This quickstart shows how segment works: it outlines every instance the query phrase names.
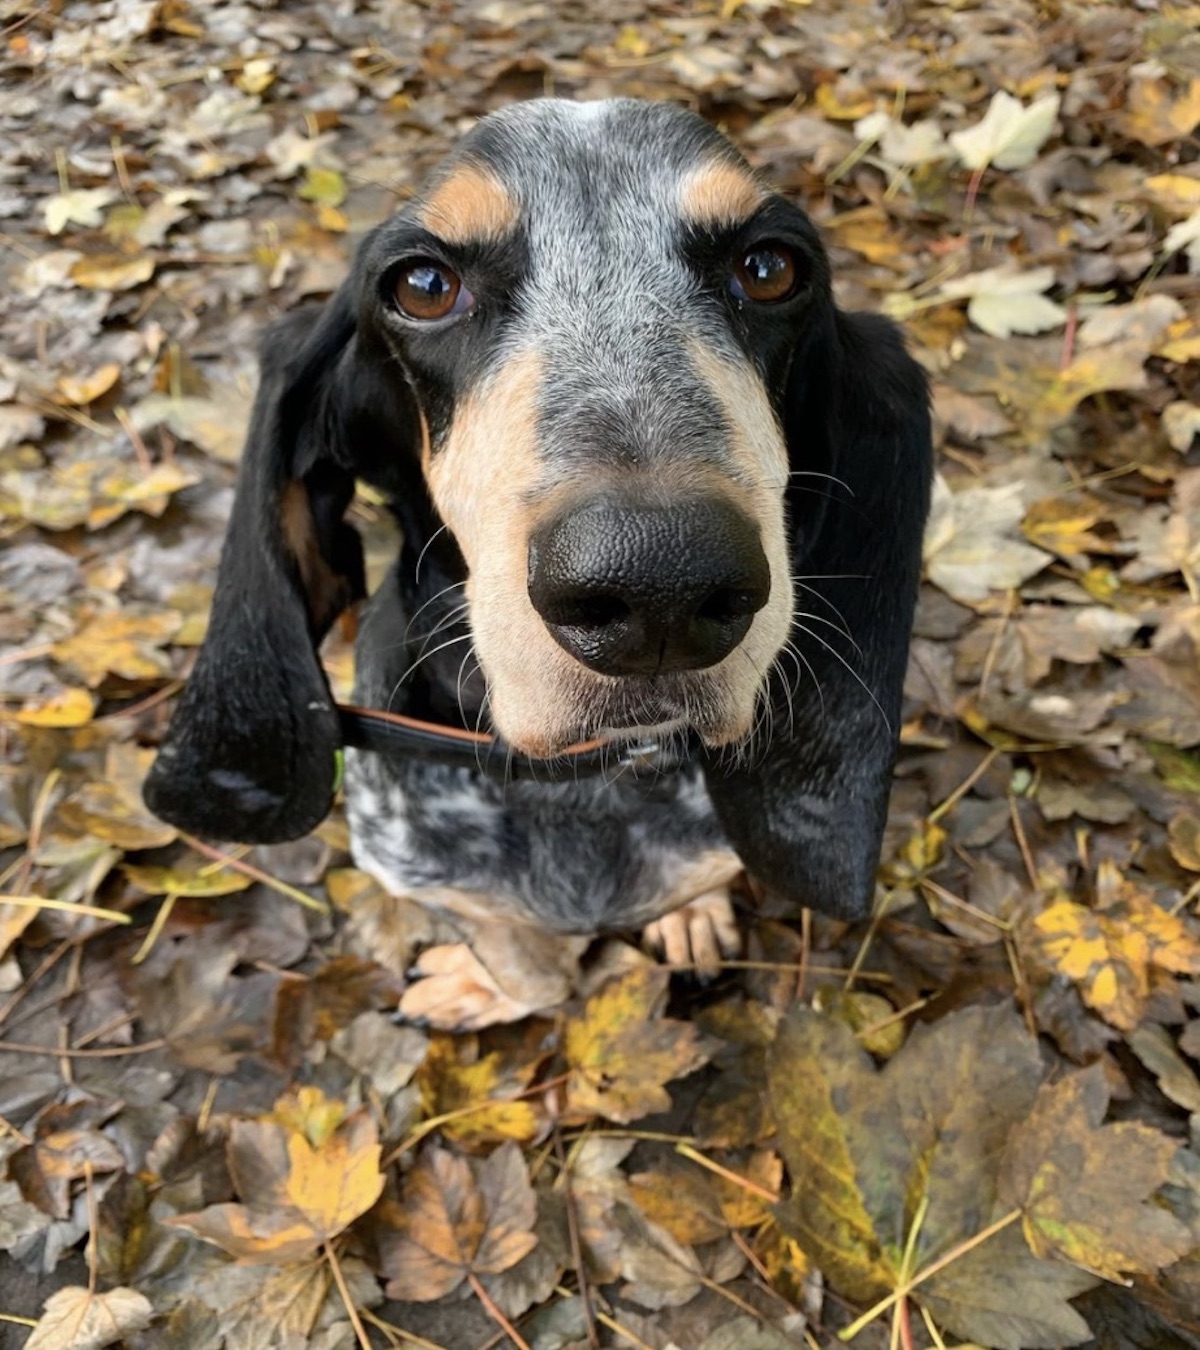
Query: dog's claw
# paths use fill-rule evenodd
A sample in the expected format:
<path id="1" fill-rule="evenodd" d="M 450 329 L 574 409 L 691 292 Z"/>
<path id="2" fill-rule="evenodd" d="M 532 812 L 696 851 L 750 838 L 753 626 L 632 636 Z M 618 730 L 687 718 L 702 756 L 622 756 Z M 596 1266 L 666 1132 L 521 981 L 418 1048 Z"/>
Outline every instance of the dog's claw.
<path id="1" fill-rule="evenodd" d="M 728 890 L 723 887 L 704 894 L 646 927 L 643 934 L 644 944 L 668 964 L 674 966 L 693 966 L 700 979 L 709 979 L 718 974 L 723 960 L 736 956 L 740 948 L 740 936 Z"/>

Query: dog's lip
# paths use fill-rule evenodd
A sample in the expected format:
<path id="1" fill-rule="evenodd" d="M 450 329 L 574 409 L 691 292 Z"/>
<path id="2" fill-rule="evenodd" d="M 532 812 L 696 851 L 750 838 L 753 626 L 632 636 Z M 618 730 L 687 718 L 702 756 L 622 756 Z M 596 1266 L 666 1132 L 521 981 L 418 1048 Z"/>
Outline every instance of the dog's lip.
<path id="1" fill-rule="evenodd" d="M 609 741 L 619 742 L 640 741 L 654 741 L 666 739 L 674 733 L 688 729 L 689 724 L 686 718 L 676 717 L 653 724 L 638 724 L 620 727 L 602 726 L 597 731 L 597 737 Z"/>

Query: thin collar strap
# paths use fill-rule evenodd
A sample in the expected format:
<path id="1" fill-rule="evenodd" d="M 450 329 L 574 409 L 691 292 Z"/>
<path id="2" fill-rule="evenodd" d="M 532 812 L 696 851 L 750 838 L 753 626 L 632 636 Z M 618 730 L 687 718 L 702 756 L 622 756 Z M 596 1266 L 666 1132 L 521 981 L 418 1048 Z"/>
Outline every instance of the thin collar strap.
<path id="1" fill-rule="evenodd" d="M 678 767 L 678 763 L 661 764 L 662 746 L 656 741 L 631 742 L 596 739 L 571 745 L 553 758 L 542 759 L 519 754 L 491 735 L 360 706 L 337 705 L 344 745 L 374 753 L 414 755 L 475 770 L 502 782 L 515 781 L 561 782 L 626 769 Z"/>

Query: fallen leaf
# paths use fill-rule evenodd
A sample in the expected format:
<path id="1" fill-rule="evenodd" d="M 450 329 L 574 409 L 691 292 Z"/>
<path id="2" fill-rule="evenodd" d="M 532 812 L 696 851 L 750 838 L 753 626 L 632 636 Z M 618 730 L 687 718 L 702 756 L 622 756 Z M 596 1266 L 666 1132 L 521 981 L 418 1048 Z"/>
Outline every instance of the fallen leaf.
<path id="1" fill-rule="evenodd" d="M 1030 1112 L 1043 1072 L 1038 1045 L 1009 1007 L 969 1007 L 918 1029 L 882 1072 L 876 1071 L 848 1028 L 803 1008 L 789 1014 L 769 1055 L 769 1087 L 781 1145 L 792 1179 L 791 1195 L 774 1210 L 779 1222 L 841 1294 L 860 1302 L 877 1301 L 938 1260 L 946 1263 L 919 1282 L 912 1295 L 956 1335 L 1006 1350 L 1079 1344 L 1091 1332 L 1066 1301 L 1096 1282 L 1090 1273 L 1043 1261 L 1030 1251 L 1019 1233 L 1006 1226 L 979 1246 L 968 1246 L 981 1229 L 1006 1217 L 997 1188 L 999 1163 L 1010 1134 Z M 964 1245 L 963 1255 L 946 1259 Z"/>
<path id="2" fill-rule="evenodd" d="M 519 1148 L 509 1141 L 473 1168 L 467 1160 L 435 1146 L 425 1150 L 404 1179 L 402 1204 L 385 1209 L 385 1226 L 379 1239 L 388 1297 L 423 1302 L 438 1300 L 453 1291 L 469 1276 L 496 1275 L 514 1266 L 536 1246 L 537 1239 L 532 1230 L 536 1216 L 536 1201 Z"/>
<path id="3" fill-rule="evenodd" d="M 1019 525 L 1024 515 L 1021 486 L 965 488 L 955 492 L 939 474 L 934 483 L 932 508 L 925 535 L 924 552 L 929 580 L 957 600 L 966 604 L 986 599 L 991 590 L 1007 590 L 1020 584 L 1049 564 L 1050 556 L 1017 537 Z"/>
<path id="4" fill-rule="evenodd" d="M 56 194 L 47 199 L 43 208 L 47 232 L 53 236 L 60 234 L 68 224 L 75 224 L 90 228 L 98 227 L 103 221 L 103 208 L 118 199 L 120 195 L 116 190 L 107 188 L 81 189 Z"/>
<path id="5" fill-rule="evenodd" d="M 173 613 L 129 606 L 124 609 L 101 612 L 83 623 L 76 633 L 55 643 L 53 656 L 79 673 L 90 687 L 97 687 L 110 672 L 129 679 L 151 679 L 171 673 L 169 658 L 158 649 L 171 638 L 180 625 L 181 617 Z"/>
<path id="6" fill-rule="evenodd" d="M 1153 970 L 1200 975 L 1200 940 L 1185 917 L 1168 913 L 1132 887 L 1125 886 L 1119 898 L 1104 908 L 1090 909 L 1066 898 L 1058 900 L 1034 918 L 1028 929 L 1022 929 L 1024 950 L 1035 965 L 1074 982 L 1087 1004 L 1113 1025 L 1129 1031 L 1138 1024 L 1149 997 Z"/>
<path id="7" fill-rule="evenodd" d="M 156 264 L 154 259 L 146 256 L 130 258 L 122 254 L 86 255 L 73 265 L 70 272 L 71 279 L 78 285 L 87 289 L 121 291 L 131 289 L 147 281 L 153 276 Z"/>
<path id="8" fill-rule="evenodd" d="M 1006 338 L 1015 333 L 1034 334 L 1060 327 L 1066 322 L 1067 311 L 1043 294 L 1055 283 L 1053 268 L 1045 267 L 1021 271 L 1008 265 L 969 275 L 945 284 L 936 295 L 946 302 L 968 298 L 967 315 L 976 326 L 994 337 Z"/>
<path id="9" fill-rule="evenodd" d="M 99 399 L 116 385 L 121 375 L 121 366 L 115 362 L 109 362 L 99 367 L 89 375 L 80 377 L 72 376 L 62 376 L 56 382 L 56 389 L 64 402 L 73 406 L 85 406 Z"/>
<path id="10" fill-rule="evenodd" d="M 997 90 L 983 119 L 973 127 L 949 134 L 949 143 L 966 167 L 977 171 L 992 166 L 1004 170 L 1022 168 L 1033 162 L 1055 125 L 1061 101 L 1058 94 L 1043 95 L 1027 107 L 1007 92 Z"/>
<path id="11" fill-rule="evenodd" d="M 1142 1063 L 1155 1077 L 1163 1094 L 1192 1114 L 1200 1111 L 1200 1080 L 1181 1055 L 1170 1034 L 1165 1028 L 1153 1023 L 1144 1023 L 1133 1031 L 1128 1038 L 1128 1044 Z"/>
<path id="12" fill-rule="evenodd" d="M 227 1150 L 230 1172 L 241 1203 L 217 1204 L 199 1212 L 174 1216 L 166 1221 L 218 1246 L 244 1263 L 277 1265 L 306 1260 L 375 1204 L 382 1192 L 381 1151 L 376 1126 L 364 1110 L 348 1115 L 342 1103 L 328 1099 L 318 1089 L 306 1088 L 277 1102 L 274 1114 L 259 1119 L 233 1121 Z"/>
<path id="13" fill-rule="evenodd" d="M 1130 1273 L 1152 1274 L 1181 1257 L 1194 1244 L 1188 1229 L 1166 1210 L 1150 1202 L 1153 1194 L 1165 1181 L 1180 1143 L 1139 1122 L 1102 1123 L 1110 1096 L 1102 1068 L 1097 1065 L 1043 1087 L 1027 1120 L 1020 1124 L 1010 1139 L 999 1183 L 1005 1201 L 1022 1209 L 1024 1232 L 1031 1249 L 1039 1256 L 1059 1256 L 1115 1281 Z"/>
<path id="14" fill-rule="evenodd" d="M 177 836 L 175 828 L 158 819 L 146 807 L 142 799 L 142 784 L 154 757 L 154 753 L 129 744 L 114 744 L 106 748 L 103 779 L 86 783 L 69 796 L 58 808 L 58 819 L 68 828 L 126 849 L 134 850 L 162 847 L 173 842 Z"/>
<path id="15" fill-rule="evenodd" d="M 643 965 L 607 983 L 587 1001 L 583 1012 L 568 1020 L 563 1047 L 571 1073 L 566 1089 L 569 1109 L 626 1123 L 669 1106 L 671 1100 L 663 1084 L 694 1071 L 707 1061 L 710 1053 L 700 1033 L 688 1023 L 662 1018 L 670 975 L 659 967 Z"/>
<path id="16" fill-rule="evenodd" d="M 1132 80 L 1127 91 L 1124 111 L 1119 119 L 1122 131 L 1150 147 L 1186 138 L 1200 122 L 1200 78 L 1193 78 L 1185 88 L 1176 93 L 1166 79 L 1150 77 Z"/>
<path id="17" fill-rule="evenodd" d="M 27 703 L 11 715 L 13 721 L 26 726 L 66 728 L 83 726 L 91 721 L 97 704 L 97 699 L 89 690 L 66 686 L 47 698 Z"/>
<path id="18" fill-rule="evenodd" d="M 42 1316 L 24 1344 L 24 1350 L 100 1350 L 147 1328 L 153 1314 L 153 1306 L 144 1295 L 131 1288 L 120 1287 L 101 1293 L 77 1286 L 69 1286 L 58 1290 L 46 1300 Z"/>
<path id="19" fill-rule="evenodd" d="M 447 1138 L 474 1144 L 509 1139 L 530 1142 L 546 1127 L 545 1114 L 533 1100 L 512 1100 L 531 1083 L 541 1060 L 513 1063 L 498 1051 L 480 1056 L 475 1036 L 436 1034 L 431 1037 L 428 1054 L 416 1074 L 426 1117 L 462 1114 L 443 1123 L 439 1131 Z"/>

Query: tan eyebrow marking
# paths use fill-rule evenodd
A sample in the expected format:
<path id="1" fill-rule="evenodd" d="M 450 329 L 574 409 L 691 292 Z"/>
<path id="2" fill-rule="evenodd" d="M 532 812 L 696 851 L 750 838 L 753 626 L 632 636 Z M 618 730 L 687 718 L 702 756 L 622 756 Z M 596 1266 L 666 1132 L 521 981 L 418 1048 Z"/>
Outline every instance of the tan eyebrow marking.
<path id="1" fill-rule="evenodd" d="M 456 170 L 433 190 L 419 211 L 420 224 L 448 243 L 461 245 L 479 240 L 497 240 L 514 231 L 519 218 L 518 204 L 508 189 L 493 172 L 477 164 L 466 164 Z"/>
<path id="2" fill-rule="evenodd" d="M 725 160 L 718 159 L 708 161 L 688 173 L 681 183 L 679 195 L 679 208 L 684 219 L 690 223 L 703 226 L 736 225 L 749 218 L 767 197 L 765 190 L 746 169 Z"/>

